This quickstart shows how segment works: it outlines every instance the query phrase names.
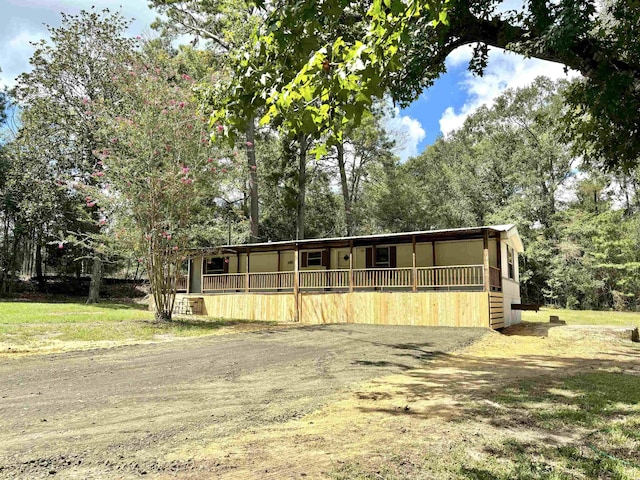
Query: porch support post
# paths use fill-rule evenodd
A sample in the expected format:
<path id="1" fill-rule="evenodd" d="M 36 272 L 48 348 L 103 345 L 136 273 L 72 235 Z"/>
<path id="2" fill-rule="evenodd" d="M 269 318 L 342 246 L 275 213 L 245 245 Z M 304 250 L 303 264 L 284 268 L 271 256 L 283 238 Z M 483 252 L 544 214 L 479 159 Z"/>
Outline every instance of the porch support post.
<path id="1" fill-rule="evenodd" d="M 281 286 L 281 275 L 280 277 L 279 273 L 281 270 L 281 253 L 279 249 L 277 252 L 277 273 L 278 271 L 277 280 L 277 291 L 279 291 Z"/>
<path id="2" fill-rule="evenodd" d="M 441 271 L 435 268 L 431 270 L 432 274 L 432 280 L 433 286 L 437 287 L 440 282 L 440 277 L 439 272 Z M 432 267 L 436 267 L 437 263 L 436 252 L 436 245 L 435 241 L 431 241 L 432 249 Z"/>
<path id="3" fill-rule="evenodd" d="M 496 250 L 497 266 L 499 273 L 500 291 L 502 291 L 502 266 L 501 243 L 501 235 L 498 233 L 496 237 Z"/>
<path id="4" fill-rule="evenodd" d="M 490 278 L 489 255 L 489 240 L 488 231 L 485 229 L 483 232 L 483 269 L 484 291 L 489 292 L 490 290 Z"/>
<path id="5" fill-rule="evenodd" d="M 353 286 L 354 282 L 353 273 L 353 242 L 351 239 L 349 247 L 350 248 L 349 253 L 349 293 L 353 292 Z"/>
<path id="6" fill-rule="evenodd" d="M 432 265 L 434 268 L 437 264 L 436 255 L 436 248 L 435 241 L 433 241 L 431 242 L 432 246 Z"/>
<path id="7" fill-rule="evenodd" d="M 236 264 L 235 273 L 237 274 L 241 273 L 240 271 L 241 265 L 240 254 L 237 250 L 236 253 Z M 237 292 L 241 290 L 236 289 L 235 291 Z"/>
<path id="8" fill-rule="evenodd" d="M 190 292 L 190 281 L 191 267 L 192 259 L 189 257 L 187 257 L 187 270 L 186 293 L 189 294 Z"/>
<path id="9" fill-rule="evenodd" d="M 245 270 L 246 268 L 245 275 L 245 293 L 248 293 L 250 285 L 249 284 L 250 276 L 249 278 L 250 262 L 250 252 L 251 251 L 247 250 L 246 255 L 246 259 Z"/>
<path id="10" fill-rule="evenodd" d="M 300 321 L 300 316 L 299 293 L 299 254 L 298 245 L 297 242 L 295 246 L 294 259 L 294 278 L 293 287 L 295 310 L 294 315 L 295 315 L 294 319 L 295 323 Z"/>
<path id="11" fill-rule="evenodd" d="M 417 277 L 416 254 L 416 239 L 415 235 L 413 236 L 412 237 L 412 290 L 413 292 L 417 292 Z"/>

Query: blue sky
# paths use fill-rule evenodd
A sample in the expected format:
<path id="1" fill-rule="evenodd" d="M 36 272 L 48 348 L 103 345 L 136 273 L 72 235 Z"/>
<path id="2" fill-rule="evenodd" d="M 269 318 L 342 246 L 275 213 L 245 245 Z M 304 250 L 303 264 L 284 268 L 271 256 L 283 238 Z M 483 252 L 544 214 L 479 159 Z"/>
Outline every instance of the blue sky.
<path id="1" fill-rule="evenodd" d="M 460 110 L 466 102 L 469 93 L 461 86 L 465 79 L 466 66 L 460 65 L 451 68 L 442 76 L 438 80 L 429 90 L 424 92 L 419 99 L 410 106 L 400 111 L 401 114 L 419 120 L 426 136 L 418 143 L 418 150 L 422 150 L 428 145 L 434 142 L 437 136 L 441 134 L 440 125 L 440 118 L 447 108 L 452 108 L 456 111 Z"/>
<path id="2" fill-rule="evenodd" d="M 524 86 L 532 82 L 535 77 L 542 74 L 555 78 L 566 78 L 562 66 L 539 60 L 526 59 L 514 54 L 508 54 L 496 49 L 491 51 L 489 65 L 483 78 L 473 77 L 466 68 L 471 55 L 471 47 L 461 47 L 447 58 L 447 72 L 436 83 L 408 108 L 396 111 L 396 117 L 388 122 L 388 126 L 399 140 L 398 154 L 403 160 L 422 151 L 441 134 L 446 134 L 462 125 L 465 118 L 482 104 L 490 104 L 504 89 Z M 111 1 L 107 0 L 0 0 L 0 85 L 13 86 L 16 76 L 29 68 L 28 62 L 34 48 L 29 43 L 46 37 L 45 23 L 55 26 L 60 24 L 60 12 L 76 13 L 81 9 L 89 9 L 93 4 L 98 9 L 108 8 L 120 12 L 126 17 L 135 19 L 129 33 L 133 36 L 147 33 L 156 13 L 148 9 L 146 0 Z M 507 0 L 505 8 L 515 8 L 520 0 Z"/>

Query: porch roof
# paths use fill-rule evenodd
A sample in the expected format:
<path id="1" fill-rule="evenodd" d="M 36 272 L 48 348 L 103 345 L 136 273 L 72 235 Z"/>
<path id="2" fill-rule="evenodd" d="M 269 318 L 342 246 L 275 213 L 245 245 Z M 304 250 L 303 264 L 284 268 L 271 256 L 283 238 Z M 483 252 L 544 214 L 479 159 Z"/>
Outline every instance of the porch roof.
<path id="1" fill-rule="evenodd" d="M 445 229 L 358 236 L 269 242 L 234 245 L 226 245 L 213 248 L 221 253 L 237 253 L 275 251 L 302 249 L 349 247 L 352 243 L 354 247 L 361 246 L 409 243 L 415 238 L 416 242 L 446 241 L 457 240 L 466 240 L 482 238 L 486 230 L 491 238 L 499 235 L 503 238 L 509 238 L 516 251 L 523 252 L 523 246 L 515 225 L 511 224 L 465 228 Z M 202 251 L 211 251 L 212 249 L 202 249 Z"/>

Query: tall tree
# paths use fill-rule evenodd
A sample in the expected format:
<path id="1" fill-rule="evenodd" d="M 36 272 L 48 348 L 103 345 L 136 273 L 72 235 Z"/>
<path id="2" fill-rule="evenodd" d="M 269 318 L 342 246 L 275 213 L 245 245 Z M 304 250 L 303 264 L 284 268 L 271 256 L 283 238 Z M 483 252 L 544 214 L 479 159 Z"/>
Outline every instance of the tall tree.
<path id="1" fill-rule="evenodd" d="M 116 72 L 116 83 L 124 94 L 122 102 L 127 112 L 117 115 L 110 104 L 97 103 L 94 107 L 99 113 L 101 132 L 109 143 L 97 152 L 99 158 L 91 175 L 95 180 L 84 186 L 86 206 L 101 206 L 98 224 L 102 226 L 105 248 L 109 238 L 136 253 L 146 266 L 157 320 L 171 320 L 173 312 L 178 278 L 189 248 L 195 247 L 203 223 L 209 215 L 208 205 L 218 196 L 222 178 L 235 168 L 234 155 L 210 146 L 208 131 L 208 119 L 198 112 L 198 104 L 193 91 L 193 78 L 187 73 L 181 73 L 177 61 L 162 61 L 167 57 L 161 54 L 157 56 L 139 55 L 125 62 Z"/>
<path id="2" fill-rule="evenodd" d="M 30 61 L 33 70 L 18 77 L 15 95 L 21 106 L 28 111 L 33 120 L 29 125 L 34 134 L 30 136 L 34 142 L 38 141 L 42 150 L 56 166 L 59 172 L 72 172 L 76 175 L 88 179 L 96 161 L 95 151 L 101 146 L 96 115 L 91 106 L 95 101 L 117 105 L 120 93 L 113 83 L 114 72 L 124 56 L 133 49 L 133 42 L 123 36 L 130 22 L 117 13 L 113 14 L 106 10 L 98 12 L 93 10 L 75 15 L 62 14 L 61 27 L 48 27 L 50 38 L 37 43 L 35 51 Z M 90 292 L 87 302 L 92 303 L 98 301 L 103 259 L 100 251 L 93 253 L 93 263 Z"/>
<path id="3" fill-rule="evenodd" d="M 3 147 L 3 158 L 0 162 L 0 195 L 2 202 L 0 217 L 3 221 L 2 248 L 0 259 L 2 266 L 0 273 L 0 293 L 5 293 L 11 289 L 11 283 L 20 267 L 22 257 L 27 253 L 23 247 L 30 242 L 35 242 L 35 271 L 39 289 L 44 292 L 47 288 L 43 264 L 48 255 L 43 254 L 53 252 L 52 243 L 59 236 L 59 232 L 76 223 L 77 211 L 69 200 L 74 196 L 60 185 L 56 165 L 47 154 L 52 151 L 38 149 L 39 141 L 32 140 L 29 114 L 24 114 L 21 121 L 23 126 L 16 137 Z"/>
<path id="4" fill-rule="evenodd" d="M 345 231 L 348 236 L 355 235 L 362 225 L 363 218 L 366 214 L 362 208 L 361 203 L 364 187 L 369 178 L 372 169 L 390 159 L 393 155 L 392 150 L 396 145 L 386 130 L 384 124 L 391 114 L 385 110 L 381 104 L 370 114 L 366 114 L 358 127 L 352 123 L 346 127 L 341 141 L 334 146 L 335 155 L 327 155 L 331 159 L 335 158 L 342 197 Z"/>
<path id="5" fill-rule="evenodd" d="M 297 214 L 300 200 L 300 155 L 297 139 L 280 136 L 279 142 L 265 141 L 261 144 L 271 144 L 270 155 L 265 154 L 263 162 L 262 183 L 264 190 L 261 205 L 263 213 L 262 231 L 267 240 L 290 240 L 300 236 Z M 304 233 L 305 238 L 317 238 L 343 235 L 344 230 L 339 199 L 335 190 L 335 175 L 333 160 L 324 159 L 319 161 L 310 160 L 305 164 Z"/>
<path id="6" fill-rule="evenodd" d="M 231 53 L 241 48 L 248 42 L 252 31 L 258 22 L 257 10 L 252 2 L 241 0 L 168 0 L 151 0 L 148 4 L 167 17 L 166 20 L 157 19 L 153 27 L 168 34 L 184 34 L 192 36 L 194 46 L 201 40 L 205 41 L 208 48 L 218 54 L 215 59 L 217 69 L 225 76 L 224 68 L 229 66 L 228 57 Z M 259 240 L 259 201 L 258 178 L 255 144 L 256 140 L 255 127 L 255 117 L 250 113 L 245 118 L 241 129 L 244 133 L 244 142 L 248 176 L 250 241 Z"/>

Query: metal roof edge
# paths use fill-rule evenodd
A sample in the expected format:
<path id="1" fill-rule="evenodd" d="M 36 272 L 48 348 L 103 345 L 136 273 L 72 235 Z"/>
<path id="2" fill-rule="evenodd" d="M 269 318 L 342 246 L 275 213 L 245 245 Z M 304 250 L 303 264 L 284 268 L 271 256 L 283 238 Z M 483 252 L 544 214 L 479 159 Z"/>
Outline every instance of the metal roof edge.
<path id="1" fill-rule="evenodd" d="M 481 232 L 484 230 L 492 230 L 496 232 L 506 233 L 508 238 L 515 236 L 520 252 L 524 249 L 516 228 L 515 224 L 505 224 L 503 225 L 491 225 L 472 227 L 463 227 L 448 229 L 439 229 L 422 231 L 400 232 L 384 234 L 376 234 L 356 236 L 320 238 L 297 240 L 290 240 L 270 242 L 264 242 L 249 244 L 241 244 L 204 247 L 197 249 L 191 251 L 202 251 L 243 249 L 292 246 L 310 244 L 322 242 L 339 242 L 384 239 L 390 239 L 410 236 L 448 234 Z"/>

